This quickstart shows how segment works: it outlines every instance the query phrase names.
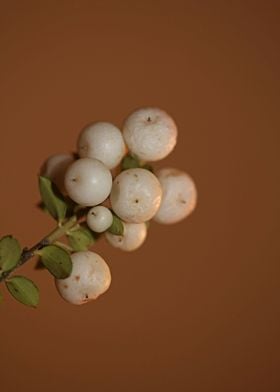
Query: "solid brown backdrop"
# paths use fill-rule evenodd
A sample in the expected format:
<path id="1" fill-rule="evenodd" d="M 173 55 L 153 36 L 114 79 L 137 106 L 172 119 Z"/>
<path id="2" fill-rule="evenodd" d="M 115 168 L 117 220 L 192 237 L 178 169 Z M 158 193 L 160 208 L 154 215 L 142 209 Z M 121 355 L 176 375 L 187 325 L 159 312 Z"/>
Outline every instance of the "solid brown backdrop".
<path id="1" fill-rule="evenodd" d="M 1 305 L 0 372 L 0 390 L 9 392 L 24 391 L 131 391 L 135 392 L 154 391 L 258 391 L 280 391 L 279 297 L 280 213 L 279 148 L 279 9 L 277 1 L 99 1 L 1 1 L 0 5 L 0 118 L 1 140 L 0 168 L 1 188 L 1 235 L 12 233 L 25 245 L 31 245 L 53 228 L 51 219 L 34 207 L 38 200 L 37 175 L 43 159 L 54 153 L 74 150 L 78 132 L 87 122 L 99 120 L 110 121 L 120 126 L 128 113 L 140 106 L 154 105 L 166 110 L 176 119 L 179 129 L 178 145 L 172 154 L 156 166 L 174 166 L 186 170 L 194 177 L 200 194 L 197 211 L 188 220 L 173 226 L 152 225 L 147 243 L 135 253 L 127 254 L 111 248 L 102 241 L 95 249 L 109 262 L 113 277 L 111 289 L 96 302 L 80 307 L 70 306 L 57 295 L 51 276 L 43 271 L 34 271 L 32 262 L 21 271 L 35 281 L 41 290 L 41 304 L 35 311 L 15 302 L 3 287 L 5 302 Z"/>

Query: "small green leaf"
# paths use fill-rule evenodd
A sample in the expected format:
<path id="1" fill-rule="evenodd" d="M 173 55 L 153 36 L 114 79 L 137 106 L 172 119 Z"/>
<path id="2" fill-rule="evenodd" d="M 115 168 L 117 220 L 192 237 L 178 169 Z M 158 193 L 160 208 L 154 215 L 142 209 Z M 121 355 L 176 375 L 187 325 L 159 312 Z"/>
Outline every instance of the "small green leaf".
<path id="1" fill-rule="evenodd" d="M 36 253 L 41 256 L 41 260 L 44 265 L 49 271 L 53 275 L 57 278 L 62 279 L 67 278 L 71 274 L 72 268 L 72 263 L 71 258 L 68 252 L 60 247 L 55 245 L 50 245 L 43 248 Z"/>
<path id="2" fill-rule="evenodd" d="M 52 182 L 48 177 L 39 176 L 39 186 L 40 192 L 44 206 L 54 219 L 61 221 L 65 218 L 67 210 L 67 204 L 64 199 L 63 195 L 59 192 L 56 186 Z"/>
<path id="3" fill-rule="evenodd" d="M 17 264 L 20 259 L 21 255 L 21 248 L 19 243 L 14 237 L 10 236 L 4 236 L 0 241 L 0 271 L 8 271 L 14 268 Z"/>
<path id="4" fill-rule="evenodd" d="M 119 217 L 114 214 L 113 215 L 113 222 L 109 229 L 107 230 L 112 234 L 122 236 L 124 231 L 124 227 L 123 223 L 120 219 Z"/>
<path id="5" fill-rule="evenodd" d="M 140 163 L 138 159 L 136 157 L 129 155 L 128 155 L 124 157 L 121 163 L 121 167 L 122 171 L 125 170 L 133 168 L 138 168 L 140 167 Z"/>
<path id="6" fill-rule="evenodd" d="M 15 299 L 24 304 L 31 307 L 36 307 L 39 302 L 39 291 L 37 287 L 32 280 L 29 279 L 22 276 L 13 276 L 6 281 L 6 285 L 8 290 Z"/>
<path id="7" fill-rule="evenodd" d="M 86 227 L 81 225 L 78 229 L 71 231 L 67 233 L 67 237 L 69 242 L 69 244 L 73 249 L 75 251 L 82 251 L 86 250 L 95 242 L 95 238 L 93 232 Z"/>

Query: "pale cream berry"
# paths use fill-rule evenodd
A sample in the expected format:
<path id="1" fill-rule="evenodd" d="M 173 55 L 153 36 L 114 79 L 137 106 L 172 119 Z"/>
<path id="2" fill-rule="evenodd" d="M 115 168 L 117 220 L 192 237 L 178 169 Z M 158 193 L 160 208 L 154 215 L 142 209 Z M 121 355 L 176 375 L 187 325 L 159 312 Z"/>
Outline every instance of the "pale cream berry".
<path id="1" fill-rule="evenodd" d="M 67 154 L 56 154 L 52 155 L 46 160 L 42 166 L 40 173 L 43 176 L 47 177 L 52 180 L 61 192 L 65 193 L 64 180 L 65 174 L 67 169 L 72 162 L 74 162 L 74 155 L 69 153 Z"/>
<path id="2" fill-rule="evenodd" d="M 96 206 L 92 208 L 88 211 L 87 218 L 87 224 L 91 230 L 95 231 L 93 232 L 101 233 L 105 231 L 112 225 L 113 221 L 113 216 L 111 212 L 107 207 L 103 206 Z"/>
<path id="3" fill-rule="evenodd" d="M 197 200 L 197 191 L 193 180 L 188 174 L 180 170 L 172 168 L 165 168 L 158 171 L 157 175 L 162 187 L 163 192 L 161 204 L 159 209 L 154 217 L 154 220 L 163 224 L 171 224 L 176 223 L 187 217 L 195 208 Z"/>
<path id="4" fill-rule="evenodd" d="M 84 206 L 94 206 L 101 203 L 109 196 L 112 186 L 112 175 L 108 168 L 101 162 L 95 159 L 89 158 L 82 158 L 77 160 L 68 167 L 65 176 L 65 187 L 70 198 L 78 204 Z"/>
<path id="5" fill-rule="evenodd" d="M 160 109 L 147 107 L 149 108 L 143 108 L 135 111 L 129 115 L 124 124 L 123 133 L 124 138 L 129 150 L 139 158 L 145 161 L 156 161 L 165 158 L 175 147 L 177 140 L 177 128 L 173 119 L 164 111 Z"/>
<path id="6" fill-rule="evenodd" d="M 55 279 L 55 283 L 59 293 L 68 302 L 75 305 L 81 305 L 95 299 L 105 292 L 109 288 L 111 281 L 111 275 L 109 267 L 101 256 L 91 251 L 84 251 L 80 252 L 77 252 L 71 255 L 73 266 L 71 274 L 67 279 Z"/>
<path id="7" fill-rule="evenodd" d="M 124 251 L 133 251 L 139 248 L 144 242 L 146 238 L 147 234 L 147 228 L 146 223 L 127 223 L 123 222 L 124 230 L 123 236 L 114 235 L 107 231 L 105 234 L 107 240 L 112 246 L 120 249 Z"/>
<path id="8" fill-rule="evenodd" d="M 114 180 L 110 197 L 110 199 L 113 211 L 124 221 L 130 223 L 141 223 L 150 220 L 156 213 L 160 205 L 162 194 L 162 190 L 159 181 L 156 176 L 149 171 L 141 168 L 135 168 L 126 170 L 120 173 Z"/>
<path id="9" fill-rule="evenodd" d="M 79 157 L 86 157 L 98 159 L 106 165 L 110 169 L 115 168 L 120 162 L 126 151 L 125 145 L 121 131 L 113 124 L 105 122 L 96 122 L 85 127 L 80 134 L 77 144 Z"/>

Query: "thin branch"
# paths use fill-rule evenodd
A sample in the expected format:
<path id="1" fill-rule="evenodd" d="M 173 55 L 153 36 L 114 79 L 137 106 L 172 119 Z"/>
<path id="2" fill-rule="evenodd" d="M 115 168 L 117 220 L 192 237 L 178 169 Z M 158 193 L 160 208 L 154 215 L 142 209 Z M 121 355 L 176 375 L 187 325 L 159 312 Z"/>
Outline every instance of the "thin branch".
<path id="1" fill-rule="evenodd" d="M 35 252 L 55 242 L 66 234 L 67 231 L 77 224 L 77 216 L 75 215 L 66 220 L 63 225 L 59 226 L 48 235 L 36 244 L 30 248 L 24 248 L 21 255 L 20 259 L 16 266 L 12 269 L 8 271 L 3 272 L 0 276 L 0 282 L 4 280 L 16 269 L 23 265 L 35 255 Z"/>

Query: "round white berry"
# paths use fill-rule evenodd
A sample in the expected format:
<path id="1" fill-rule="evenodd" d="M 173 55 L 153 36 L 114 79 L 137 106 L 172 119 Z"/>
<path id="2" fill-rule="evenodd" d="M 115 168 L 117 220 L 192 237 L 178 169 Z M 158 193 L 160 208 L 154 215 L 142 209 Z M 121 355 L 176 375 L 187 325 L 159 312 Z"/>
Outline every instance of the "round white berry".
<path id="1" fill-rule="evenodd" d="M 96 206 L 92 208 L 88 211 L 87 218 L 87 223 L 90 229 L 98 233 L 104 232 L 105 231 L 112 225 L 113 221 L 113 216 L 111 212 L 107 207 L 103 206 Z"/>
<path id="2" fill-rule="evenodd" d="M 67 279 L 56 279 L 55 282 L 57 289 L 62 297 L 71 304 L 80 305 L 95 299 L 102 294 L 109 288 L 111 281 L 111 274 L 108 266 L 102 257 L 95 253 L 90 251 L 84 251 L 80 252 L 77 252 L 71 255 L 73 266 L 71 274 Z"/>
<path id="3" fill-rule="evenodd" d="M 101 162 L 95 159 L 89 158 L 82 158 L 77 160 L 68 167 L 65 176 L 65 187 L 70 198 L 77 203 L 83 206 L 94 206 L 101 203 L 109 196 L 112 186 L 112 175 L 108 168 Z"/>
<path id="4" fill-rule="evenodd" d="M 161 201 L 162 191 L 159 181 L 154 174 L 147 170 L 140 168 L 136 168 L 132 169 L 129 169 L 122 172 L 114 179 L 110 199 L 113 211 L 124 221 L 130 223 L 141 223 L 150 220 L 156 213 L 159 207 Z"/>
<path id="5" fill-rule="evenodd" d="M 124 232 L 123 236 L 114 235 L 109 232 L 105 233 L 106 238 L 111 245 L 122 250 L 127 251 L 133 251 L 140 247 L 144 242 L 146 238 L 147 234 L 147 227 L 145 223 L 127 223 L 123 223 L 124 228 Z"/>
<path id="6" fill-rule="evenodd" d="M 129 115 L 124 124 L 123 131 L 124 138 L 129 150 L 139 158 L 145 161 L 156 161 L 165 158 L 175 147 L 177 139 L 177 128 L 173 119 L 163 110 L 156 108 L 143 108 L 133 112 L 133 113 Z"/>
<path id="7" fill-rule="evenodd" d="M 64 181 L 65 173 L 70 164 L 74 161 L 74 155 L 69 153 L 70 154 L 56 154 L 52 155 L 46 160 L 42 166 L 41 171 L 41 175 L 50 178 L 55 184 L 61 192 L 65 193 Z"/>
<path id="8" fill-rule="evenodd" d="M 86 157 L 98 159 L 106 165 L 109 169 L 113 169 L 119 164 L 125 153 L 126 149 L 121 131 L 113 124 L 105 122 L 99 122 L 88 125 L 81 132 L 78 141 L 78 152 L 81 157 Z"/>
<path id="9" fill-rule="evenodd" d="M 158 223 L 169 224 L 176 223 L 187 217 L 195 208 L 197 200 L 197 191 L 194 182 L 190 176 L 186 173 L 177 169 L 170 168 L 166 168 L 158 171 L 157 175 L 162 186 L 163 194 L 160 207 L 154 218 Z"/>

